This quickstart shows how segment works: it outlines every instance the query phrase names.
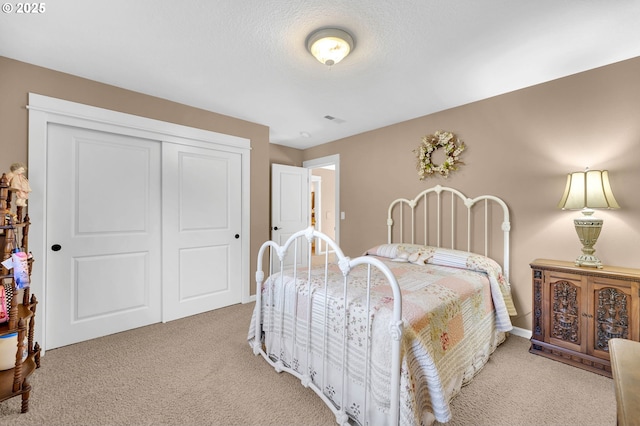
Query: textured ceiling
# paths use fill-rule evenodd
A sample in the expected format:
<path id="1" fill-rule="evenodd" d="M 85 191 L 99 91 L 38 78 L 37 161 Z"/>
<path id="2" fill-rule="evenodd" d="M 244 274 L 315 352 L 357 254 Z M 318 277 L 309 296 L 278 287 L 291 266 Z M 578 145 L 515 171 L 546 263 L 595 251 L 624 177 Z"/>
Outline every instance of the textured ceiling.
<path id="1" fill-rule="evenodd" d="M 271 142 L 298 148 L 305 148 L 634 57 L 640 56 L 640 0 L 309 0 L 305 1 L 281 0 L 57 0 L 44 3 L 47 9 L 41 14 L 0 13 L 0 55 L 269 126 Z M 356 48 L 349 57 L 330 69 L 319 63 L 306 51 L 305 39 L 314 29 L 332 26 L 346 29 L 355 37 Z M 332 121 L 323 118 L 328 115 L 338 118 Z"/>

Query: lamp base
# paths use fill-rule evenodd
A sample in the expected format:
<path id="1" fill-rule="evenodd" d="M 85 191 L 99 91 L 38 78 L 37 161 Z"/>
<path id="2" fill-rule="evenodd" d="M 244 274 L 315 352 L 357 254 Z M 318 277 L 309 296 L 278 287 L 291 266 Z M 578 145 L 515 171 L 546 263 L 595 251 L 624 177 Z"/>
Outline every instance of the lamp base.
<path id="1" fill-rule="evenodd" d="M 603 268 L 601 261 L 594 255 L 595 251 L 593 247 L 597 241 L 602 228 L 603 220 L 592 216 L 594 212 L 592 209 L 582 209 L 583 216 L 574 219 L 574 225 L 579 238 L 583 246 L 582 249 L 582 254 L 576 259 L 575 264 L 577 266 Z"/>
<path id="2" fill-rule="evenodd" d="M 604 268 L 601 262 L 595 255 L 581 254 L 575 261 L 575 265 L 582 267 L 594 267 L 600 269 Z"/>

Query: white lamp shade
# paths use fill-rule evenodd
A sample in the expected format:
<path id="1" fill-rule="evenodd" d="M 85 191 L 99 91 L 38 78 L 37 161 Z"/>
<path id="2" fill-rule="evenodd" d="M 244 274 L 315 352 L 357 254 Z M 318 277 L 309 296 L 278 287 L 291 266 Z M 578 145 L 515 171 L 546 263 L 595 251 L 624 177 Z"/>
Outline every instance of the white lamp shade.
<path id="1" fill-rule="evenodd" d="M 558 205 L 559 208 L 566 209 L 574 209 L 615 208 L 620 208 L 613 194 L 609 180 L 608 171 L 592 170 L 587 170 L 583 172 L 574 172 L 567 175 L 567 182 L 564 193 Z"/>
<path id="2" fill-rule="evenodd" d="M 337 29 L 321 29 L 311 34 L 307 40 L 307 49 L 317 60 L 326 65 L 331 66 L 338 63 L 350 53 L 354 46 L 353 39 L 347 32 Z"/>

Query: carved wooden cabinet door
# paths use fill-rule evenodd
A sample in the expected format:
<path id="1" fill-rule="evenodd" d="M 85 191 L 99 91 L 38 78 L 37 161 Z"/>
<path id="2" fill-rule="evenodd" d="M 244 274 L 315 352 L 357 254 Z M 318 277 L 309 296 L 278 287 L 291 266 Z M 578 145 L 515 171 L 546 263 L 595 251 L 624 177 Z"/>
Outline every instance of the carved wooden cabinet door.
<path id="1" fill-rule="evenodd" d="M 609 340 L 615 337 L 640 341 L 640 269 L 606 266 L 600 269 L 576 266 L 571 262 L 542 259 L 538 259 L 532 263 L 532 293 L 533 297 L 532 334 L 530 352 L 611 377 L 611 367 L 609 349 Z"/>
<path id="2" fill-rule="evenodd" d="M 639 334 L 638 325 L 638 282 L 613 280 L 601 277 L 592 277 L 589 284 L 589 308 L 588 353 L 600 358 L 609 359 L 609 352 L 608 341 L 612 338 L 620 338 L 638 340 Z"/>
<path id="3" fill-rule="evenodd" d="M 548 320 L 548 329 L 545 334 L 548 338 L 548 342 L 554 345 L 583 353 L 587 347 L 587 312 L 588 308 L 586 290 L 587 286 L 586 277 L 577 275 L 553 271 L 545 271 L 544 301 L 545 305 L 544 310 L 549 313 Z"/>

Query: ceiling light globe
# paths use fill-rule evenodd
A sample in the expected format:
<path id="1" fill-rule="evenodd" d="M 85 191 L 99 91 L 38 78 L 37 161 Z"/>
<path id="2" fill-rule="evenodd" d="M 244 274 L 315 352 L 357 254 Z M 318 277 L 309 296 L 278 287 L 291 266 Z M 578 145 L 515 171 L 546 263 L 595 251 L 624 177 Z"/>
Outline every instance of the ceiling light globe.
<path id="1" fill-rule="evenodd" d="M 353 50 L 354 46 L 353 38 L 345 31 L 337 29 L 321 29 L 311 34 L 307 39 L 307 48 L 312 55 L 320 62 L 328 66 L 334 65 L 338 63 L 342 60 Z"/>

